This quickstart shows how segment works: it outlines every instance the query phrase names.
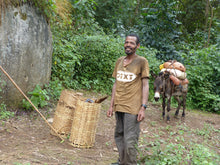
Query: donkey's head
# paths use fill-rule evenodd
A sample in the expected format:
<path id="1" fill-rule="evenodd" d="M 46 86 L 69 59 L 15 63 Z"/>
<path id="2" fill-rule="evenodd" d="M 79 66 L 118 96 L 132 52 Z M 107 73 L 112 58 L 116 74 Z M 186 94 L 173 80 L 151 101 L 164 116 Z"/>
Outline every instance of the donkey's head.
<path id="1" fill-rule="evenodd" d="M 160 97 L 160 94 L 164 92 L 165 88 L 165 81 L 168 77 L 169 79 L 169 73 L 164 72 L 160 72 L 159 75 L 154 74 L 151 70 L 151 74 L 153 78 L 154 77 L 155 78 L 154 85 L 154 94 L 155 92 L 154 97 L 155 101 L 158 101 Z"/>

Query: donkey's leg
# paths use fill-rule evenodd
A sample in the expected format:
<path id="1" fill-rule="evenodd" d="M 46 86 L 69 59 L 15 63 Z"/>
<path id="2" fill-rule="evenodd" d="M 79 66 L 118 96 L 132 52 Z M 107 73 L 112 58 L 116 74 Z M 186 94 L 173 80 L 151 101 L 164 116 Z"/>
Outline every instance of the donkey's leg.
<path id="1" fill-rule="evenodd" d="M 162 109 L 163 109 L 162 112 L 162 116 L 164 121 L 165 115 L 166 101 L 164 96 L 163 98 Z"/>
<path id="2" fill-rule="evenodd" d="M 179 110 L 181 106 L 182 101 L 181 100 L 179 96 L 175 96 L 176 101 L 177 99 L 178 105 L 178 106 L 175 113 L 175 118 L 178 118 Z"/>
<path id="3" fill-rule="evenodd" d="M 170 112 L 170 109 L 171 97 L 168 97 L 167 100 L 167 121 L 170 121 L 170 114 L 169 116 Z"/>
<path id="4" fill-rule="evenodd" d="M 184 93 L 183 98 L 183 109 L 182 118 L 185 118 L 185 114 L 186 100 L 186 93 Z"/>

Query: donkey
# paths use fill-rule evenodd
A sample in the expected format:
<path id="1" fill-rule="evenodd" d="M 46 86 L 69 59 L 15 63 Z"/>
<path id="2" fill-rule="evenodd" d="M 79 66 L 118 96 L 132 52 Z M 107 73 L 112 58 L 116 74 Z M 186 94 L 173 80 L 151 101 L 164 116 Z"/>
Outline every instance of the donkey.
<path id="1" fill-rule="evenodd" d="M 171 97 L 174 96 L 178 103 L 178 105 L 177 109 L 175 113 L 175 118 L 177 118 L 179 113 L 179 110 L 182 104 L 183 108 L 183 110 L 182 117 L 183 118 L 185 117 L 185 113 L 186 99 L 188 88 L 188 84 L 182 85 L 184 86 L 178 85 L 178 86 L 174 84 L 172 80 L 169 77 L 170 73 L 168 72 L 160 72 L 159 75 L 154 74 L 151 70 L 151 76 L 155 78 L 154 85 L 154 90 L 155 94 L 154 97 L 155 101 L 158 101 L 160 97 L 161 94 L 162 96 L 163 101 L 162 106 L 163 110 L 162 114 L 163 120 L 165 117 L 166 100 L 167 98 L 167 120 L 169 123 L 170 119 L 169 113 L 170 111 Z"/>

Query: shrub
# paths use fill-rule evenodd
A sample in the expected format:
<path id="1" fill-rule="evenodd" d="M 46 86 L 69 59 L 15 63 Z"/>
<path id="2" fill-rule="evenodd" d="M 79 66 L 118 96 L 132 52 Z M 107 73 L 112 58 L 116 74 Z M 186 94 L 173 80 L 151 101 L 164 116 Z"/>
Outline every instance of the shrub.
<path id="1" fill-rule="evenodd" d="M 110 91 L 110 85 L 112 84 L 113 80 L 111 76 L 114 66 L 114 64 L 117 58 L 122 55 L 123 51 L 122 45 L 123 41 L 120 39 L 109 36 L 97 35 L 93 36 L 81 35 L 75 35 L 68 33 L 64 38 L 56 37 L 54 43 L 53 63 L 52 70 L 52 77 L 57 77 L 63 84 L 65 88 L 80 89 L 92 89 L 98 91 Z"/>
<path id="2" fill-rule="evenodd" d="M 75 74 L 73 78 L 77 80 L 81 86 L 83 88 L 92 89 L 98 91 L 111 91 L 112 83 L 113 83 L 112 72 L 113 72 L 115 63 L 118 57 L 122 56 L 124 52 L 123 45 L 123 40 L 119 38 L 115 38 L 111 36 L 104 36 L 99 35 L 95 36 L 85 36 L 81 38 L 80 43 L 77 43 L 80 45 L 79 52 L 81 54 L 82 58 L 80 62 L 80 66 L 78 63 L 75 69 Z"/>
<path id="3" fill-rule="evenodd" d="M 185 63 L 187 70 L 187 76 L 189 80 L 188 99 L 188 103 L 194 107 L 194 108 L 198 108 L 207 111 L 220 112 L 220 87 L 219 89 L 220 83 L 220 54 L 219 49 L 215 46 L 211 46 L 211 47 L 196 51 L 192 50 L 188 56 L 185 56 Z"/>
<path id="4" fill-rule="evenodd" d="M 35 88 L 32 92 L 28 92 L 28 94 L 32 95 L 31 96 L 30 100 L 34 105 L 36 108 L 41 107 L 41 108 L 47 105 L 47 103 L 48 105 L 47 100 L 49 100 L 49 95 L 48 97 L 47 92 L 46 90 L 42 90 L 40 86 L 38 85 L 37 84 Z M 28 100 L 23 99 L 23 107 L 28 110 L 31 109 L 33 109 L 32 105 L 27 101 Z"/>
<path id="5" fill-rule="evenodd" d="M 61 39 L 55 39 L 54 43 L 55 45 L 53 57 L 52 77 L 57 77 L 61 80 L 66 88 L 81 89 L 90 89 L 101 92 L 110 94 L 114 80 L 112 77 L 112 72 L 113 72 L 116 60 L 121 56 L 125 56 L 123 45 L 124 43 L 124 39 L 111 36 L 103 35 L 96 35 L 92 36 L 84 35 L 78 36 L 80 35 L 68 35 Z M 147 58 L 149 62 L 150 67 L 155 68 L 159 66 L 159 62 L 156 60 L 155 56 L 156 50 L 142 47 L 136 53 Z"/>
<path id="6" fill-rule="evenodd" d="M 48 85 L 45 85 L 46 89 L 47 92 L 49 97 L 53 99 L 52 100 L 56 101 L 57 100 L 59 99 L 61 92 L 64 88 L 61 81 L 59 81 L 59 79 L 55 77 L 52 77 L 52 79 L 49 83 Z"/>
<path id="7" fill-rule="evenodd" d="M 159 69 L 159 65 L 162 64 L 162 61 L 158 60 L 156 57 L 157 50 L 152 48 L 140 47 L 137 52 L 137 54 L 142 56 L 146 58 L 148 61 L 150 70 L 157 74 L 160 70 Z M 154 88 L 153 86 L 154 80 L 150 75 L 149 86 L 149 100 L 153 100 L 154 94 Z"/>

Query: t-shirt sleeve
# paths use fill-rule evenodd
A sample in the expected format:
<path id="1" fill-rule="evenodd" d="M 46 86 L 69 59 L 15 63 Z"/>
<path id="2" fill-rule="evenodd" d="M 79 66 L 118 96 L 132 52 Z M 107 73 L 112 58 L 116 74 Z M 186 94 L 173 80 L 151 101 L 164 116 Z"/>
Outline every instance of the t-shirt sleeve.
<path id="1" fill-rule="evenodd" d="M 149 67 L 148 60 L 144 58 L 142 65 L 141 79 L 142 78 L 149 78 Z"/>

